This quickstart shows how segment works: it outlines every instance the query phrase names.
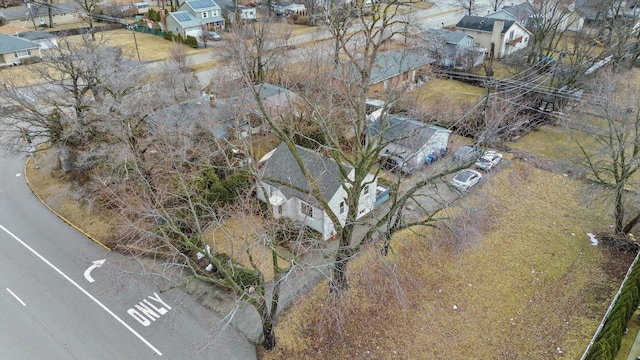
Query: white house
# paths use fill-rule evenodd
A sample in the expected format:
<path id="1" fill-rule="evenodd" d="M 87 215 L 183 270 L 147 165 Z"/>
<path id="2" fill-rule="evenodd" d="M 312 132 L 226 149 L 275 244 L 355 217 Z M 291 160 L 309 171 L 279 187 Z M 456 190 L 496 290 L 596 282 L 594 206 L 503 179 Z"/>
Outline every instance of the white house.
<path id="1" fill-rule="evenodd" d="M 494 57 L 499 58 L 507 56 L 519 50 L 526 48 L 532 33 L 522 25 L 516 21 L 474 16 L 464 16 L 456 25 L 456 30 L 475 36 L 476 46 L 488 49 L 491 49 L 491 43 L 495 44 Z"/>
<path id="2" fill-rule="evenodd" d="M 381 154 L 392 154 L 400 156 L 406 161 L 416 167 L 424 165 L 427 157 L 433 155 L 440 156 L 442 153 L 447 151 L 449 138 L 451 131 L 447 129 L 433 125 L 429 125 L 415 120 L 390 114 L 383 116 L 378 116 L 370 125 L 368 131 L 368 141 L 383 142 L 385 146 L 382 150 Z"/>
<path id="3" fill-rule="evenodd" d="M 256 12 L 256 8 L 254 7 L 250 7 L 242 5 L 237 5 L 233 8 L 236 10 L 229 12 L 228 16 L 230 21 L 234 21 L 236 16 L 236 12 L 238 12 L 240 19 L 249 20 L 253 20 L 257 18 Z"/>
<path id="4" fill-rule="evenodd" d="M 332 212 L 340 221 L 344 225 L 347 215 L 348 208 L 345 201 L 347 194 L 340 173 L 340 168 L 346 171 L 349 177 L 353 178 L 355 170 L 347 165 L 337 163 L 332 159 L 312 150 L 297 146 L 297 151 L 303 163 L 310 173 L 310 177 L 305 177 L 292 153 L 285 143 L 281 143 L 278 147 L 269 153 L 261 160 L 262 182 L 258 187 L 257 198 L 264 202 L 269 201 L 273 209 L 273 217 L 278 218 L 285 217 L 304 224 L 321 233 L 324 240 L 331 238 L 336 232 L 333 223 L 316 198 L 311 195 L 311 181 L 319 187 L 322 198 L 327 201 Z M 358 218 L 372 211 L 375 205 L 377 182 L 373 174 L 368 174 L 363 183 L 368 183 L 363 190 L 358 207 Z"/>

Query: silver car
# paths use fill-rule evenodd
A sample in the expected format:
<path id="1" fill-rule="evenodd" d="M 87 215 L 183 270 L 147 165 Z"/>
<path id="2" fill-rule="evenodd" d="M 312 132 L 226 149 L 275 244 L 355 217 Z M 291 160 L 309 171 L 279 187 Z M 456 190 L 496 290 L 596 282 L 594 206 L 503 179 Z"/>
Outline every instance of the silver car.
<path id="1" fill-rule="evenodd" d="M 451 184 L 456 188 L 461 191 L 465 191 L 477 184 L 482 178 L 482 175 L 478 171 L 470 169 L 464 169 L 457 174 L 451 181 Z"/>

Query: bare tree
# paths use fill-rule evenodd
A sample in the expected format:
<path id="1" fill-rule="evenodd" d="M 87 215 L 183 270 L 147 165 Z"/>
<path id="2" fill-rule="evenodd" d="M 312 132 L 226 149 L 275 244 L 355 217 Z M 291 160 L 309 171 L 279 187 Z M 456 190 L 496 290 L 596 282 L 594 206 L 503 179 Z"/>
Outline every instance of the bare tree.
<path id="1" fill-rule="evenodd" d="M 168 62 L 177 68 L 181 72 L 188 72 L 191 64 L 188 57 L 188 53 L 186 45 L 178 43 L 174 41 L 169 51 L 168 56 L 169 54 Z"/>
<path id="2" fill-rule="evenodd" d="M 99 134 L 95 128 L 96 118 L 91 115 L 93 106 L 99 102 L 101 82 L 114 67 L 105 64 L 115 64 L 123 60 L 119 49 L 107 46 L 101 42 L 93 43 L 83 38 L 79 43 L 61 37 L 59 46 L 43 54 L 42 63 L 33 70 L 47 85 L 26 87 L 20 84 L 19 79 L 14 79 L 7 84 L 7 90 L 3 93 L 5 101 L 11 104 L 18 111 L 14 120 L 4 119 L 15 125 L 20 124 L 36 134 L 50 140 L 52 145 L 62 145 L 72 148 L 80 148 Z"/>
<path id="3" fill-rule="evenodd" d="M 638 85 L 632 78 L 624 74 L 615 75 L 607 71 L 601 74 L 592 89 L 594 102 L 578 108 L 577 118 L 568 123 L 576 132 L 574 138 L 581 152 L 581 163 L 587 170 L 592 180 L 603 187 L 612 190 L 615 227 L 615 234 L 623 236 L 630 232 L 640 219 L 640 214 L 626 215 L 628 192 L 638 192 L 640 189 L 636 174 L 640 168 L 640 100 L 637 95 L 639 90 Z"/>
<path id="4" fill-rule="evenodd" d="M 26 3 L 28 11 L 28 13 L 27 13 L 29 17 L 32 22 L 34 28 L 34 32 L 35 31 L 39 30 L 38 29 L 35 21 L 36 15 L 37 17 L 39 12 L 43 7 L 45 5 L 33 2 L 28 2 L 30 3 Z"/>
<path id="5" fill-rule="evenodd" d="M 494 12 L 499 10 L 502 5 L 504 2 L 504 0 L 490 0 L 490 4 Z"/>
<path id="6" fill-rule="evenodd" d="M 254 22 L 236 21 L 231 30 L 228 39 L 228 52 L 226 56 L 240 67 L 244 73 L 250 74 L 251 82 L 255 84 L 266 81 L 269 69 L 282 64 L 284 62 L 283 51 L 290 33 L 283 33 L 270 23 L 271 19 L 267 18 L 259 22 Z"/>
<path id="7" fill-rule="evenodd" d="M 384 252 L 388 251 L 392 233 L 409 227 L 429 224 L 434 221 L 434 214 L 413 218 L 405 216 L 405 205 L 421 195 L 426 185 L 434 182 L 435 178 L 424 179 L 407 189 L 401 188 L 393 195 L 389 211 L 382 215 L 375 226 L 367 225 L 358 216 L 359 203 L 365 188 L 370 185 L 369 174 L 378 174 L 377 162 L 381 153 L 390 142 L 383 135 L 389 125 L 387 118 L 388 107 L 382 110 L 382 135 L 370 137 L 369 130 L 370 119 L 367 115 L 366 97 L 371 87 L 372 76 L 377 70 L 376 59 L 386 45 L 391 44 L 393 37 L 406 33 L 405 20 L 397 14 L 398 2 L 374 3 L 371 15 L 363 2 L 355 5 L 353 24 L 349 25 L 343 13 L 339 12 L 337 21 L 328 21 L 329 26 L 338 27 L 333 29 L 335 49 L 339 49 L 339 57 L 333 54 L 328 58 L 324 57 L 325 52 L 312 49 L 304 58 L 308 60 L 314 59 L 314 74 L 303 83 L 291 84 L 305 100 L 309 111 L 303 115 L 308 126 L 316 129 L 321 136 L 312 137 L 291 131 L 300 120 L 295 117 L 272 116 L 259 95 L 259 87 L 252 87 L 257 104 L 257 111 L 280 141 L 284 142 L 304 175 L 308 179 L 308 187 L 301 189 L 317 202 L 331 220 L 335 229 L 338 246 L 332 262 L 333 274 L 330 284 L 331 293 L 338 294 L 348 288 L 347 274 L 349 261 L 368 244 L 377 239 L 381 239 Z M 338 164 L 340 180 L 346 192 L 346 220 L 342 221 L 329 204 L 329 199 L 323 197 L 319 184 L 302 159 L 297 143 L 303 137 L 307 145 L 321 152 Z M 389 81 L 387 89 L 379 94 L 388 105 L 404 93 L 405 83 Z M 247 85 L 253 84 L 254 77 L 247 67 L 240 69 Z M 355 235 L 356 226 L 367 226 L 367 233 L 363 238 Z M 407 55 L 400 50 L 396 66 L 400 67 Z M 258 183 L 271 180 L 256 173 Z"/>
<path id="8" fill-rule="evenodd" d="M 453 0 L 452 4 L 463 9 L 467 12 L 467 15 L 472 16 L 472 14 L 475 10 L 477 6 L 477 1 L 475 0 Z"/>
<path id="9" fill-rule="evenodd" d="M 94 21 L 94 17 L 95 11 L 97 6 L 99 6 L 98 2 L 91 0 L 73 0 L 79 6 L 81 10 L 85 13 L 82 18 L 88 23 L 89 27 L 89 31 L 91 35 L 91 40 L 94 41 L 96 40 L 95 34 Z"/>
<path id="10" fill-rule="evenodd" d="M 574 23 L 578 21 L 578 17 L 572 16 L 573 12 L 572 4 L 574 2 L 570 0 L 534 0 L 531 4 L 533 14 L 528 18 L 527 27 L 532 33 L 527 50 L 528 54 L 528 63 L 531 64 L 537 63 L 542 56 L 552 57 L 559 45 L 563 36 Z"/>

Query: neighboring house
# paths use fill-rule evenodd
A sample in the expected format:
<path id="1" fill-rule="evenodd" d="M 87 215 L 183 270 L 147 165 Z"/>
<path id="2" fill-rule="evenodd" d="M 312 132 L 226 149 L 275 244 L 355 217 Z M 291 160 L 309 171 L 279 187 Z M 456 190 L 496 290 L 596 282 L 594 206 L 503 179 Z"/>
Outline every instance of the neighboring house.
<path id="1" fill-rule="evenodd" d="M 151 3 L 149 2 L 137 2 L 133 4 L 133 6 L 137 14 L 145 14 L 149 12 L 149 7 L 150 9 Z"/>
<path id="2" fill-rule="evenodd" d="M 384 116 L 379 116 L 370 125 L 368 131 L 368 141 L 382 140 L 386 144 L 380 154 L 391 154 L 400 156 L 415 167 L 423 166 L 427 157 L 431 155 L 439 156 L 440 154 L 448 149 L 448 142 L 451 131 L 447 129 L 433 125 L 429 125 L 415 120 L 390 114 Z"/>
<path id="3" fill-rule="evenodd" d="M 180 34 L 184 37 L 188 36 L 192 36 L 197 38 L 201 37 L 203 30 L 212 31 L 217 31 L 224 30 L 225 25 L 225 21 L 222 16 L 221 9 L 213 0 L 187 0 L 181 4 L 176 12 L 169 13 L 166 18 L 167 30 L 175 34 Z"/>
<path id="4" fill-rule="evenodd" d="M 232 7 L 228 14 L 228 17 L 231 22 L 235 21 L 236 13 L 240 14 L 239 15 L 240 19 L 247 20 L 253 20 L 257 18 L 256 13 L 256 7 L 250 7 L 242 5 L 237 5 Z"/>
<path id="5" fill-rule="evenodd" d="M 53 49 L 58 47 L 57 38 L 54 34 L 48 32 L 42 31 L 29 31 L 18 34 L 17 36 L 23 39 L 26 39 L 38 44 L 40 49 L 40 50 L 44 50 Z"/>
<path id="6" fill-rule="evenodd" d="M 0 34 L 0 67 L 12 66 L 19 65 L 31 59 L 40 57 L 39 45 L 31 41 L 14 36 Z"/>
<path id="7" fill-rule="evenodd" d="M 390 87 L 403 86 L 412 83 L 416 83 L 424 80 L 424 73 L 430 65 L 436 62 L 436 60 L 421 53 L 399 50 L 379 53 L 374 62 L 369 79 L 372 93 L 376 93 L 382 90 L 386 90 Z M 343 81 L 348 82 L 352 79 L 357 79 L 360 75 L 354 65 L 340 65 L 334 72 L 334 77 Z"/>
<path id="8" fill-rule="evenodd" d="M 602 22 L 606 19 L 618 18 L 635 19 L 640 15 L 640 9 L 639 4 L 635 1 L 615 0 L 606 2 L 602 1 L 584 0 L 575 0 L 575 7 L 577 12 L 589 23 L 598 23 Z"/>
<path id="9" fill-rule="evenodd" d="M 426 31 L 423 35 L 429 55 L 437 60 L 441 66 L 452 67 L 459 69 L 469 69 L 481 65 L 484 60 L 484 54 L 487 49 L 475 47 L 475 37 L 466 33 L 460 32 L 455 32 L 448 29 L 431 29 Z"/>
<path id="10" fill-rule="evenodd" d="M 243 138 L 262 131 L 265 127 L 258 113 L 255 98 L 252 92 L 247 88 L 234 96 L 226 98 L 216 98 L 215 96 L 206 94 L 200 97 L 160 109 L 149 115 L 148 121 L 150 132 L 156 132 L 161 128 L 170 131 L 176 131 L 184 133 L 192 133 L 200 128 L 210 131 L 218 138 Z M 257 91 L 267 113 L 274 117 L 286 117 L 299 111 L 302 101 L 298 95 L 291 91 L 275 85 L 264 83 L 253 86 L 256 92 Z"/>
<path id="11" fill-rule="evenodd" d="M 184 39 L 188 36 L 192 36 L 196 38 L 200 38 L 203 30 L 203 25 L 201 21 L 185 11 L 170 12 L 166 17 L 166 30 L 175 35 L 180 34 Z"/>
<path id="12" fill-rule="evenodd" d="M 491 43 L 495 44 L 494 55 L 497 58 L 502 58 L 526 47 L 532 33 L 517 22 L 518 21 L 495 19 L 486 17 L 470 16 L 464 16 L 456 25 L 456 29 L 476 37 L 476 46 L 484 48 L 491 49 Z"/>
<path id="13" fill-rule="evenodd" d="M 278 218 L 285 217 L 301 223 L 321 233 L 324 240 L 331 238 L 336 232 L 334 224 L 315 198 L 311 194 L 311 181 L 319 187 L 322 198 L 327 202 L 331 210 L 344 226 L 347 215 L 348 208 L 345 201 L 347 193 L 342 182 L 341 168 L 348 174 L 349 178 L 353 178 L 355 170 L 347 165 L 337 163 L 332 159 L 312 150 L 296 146 L 300 159 L 309 172 L 309 178 L 304 175 L 292 153 L 285 143 L 281 143 L 278 147 L 263 157 L 261 164 L 262 182 L 258 185 L 257 196 L 261 201 L 271 203 L 273 210 L 273 217 Z M 375 205 L 377 184 L 376 178 L 372 174 L 368 174 L 363 183 L 370 183 L 364 187 L 358 206 L 358 218 L 372 211 Z"/>
<path id="14" fill-rule="evenodd" d="M 572 3 L 562 4 L 549 3 L 548 9 L 540 5 L 537 8 L 529 2 L 525 2 L 516 5 L 506 6 L 494 13 L 486 15 L 490 18 L 516 21 L 527 29 L 532 32 L 535 30 L 536 18 L 540 18 L 544 22 L 545 18 L 552 19 L 557 25 L 557 31 L 563 31 L 567 30 L 576 31 L 580 31 L 584 23 L 584 19 L 579 13 L 574 10 L 576 4 Z"/>

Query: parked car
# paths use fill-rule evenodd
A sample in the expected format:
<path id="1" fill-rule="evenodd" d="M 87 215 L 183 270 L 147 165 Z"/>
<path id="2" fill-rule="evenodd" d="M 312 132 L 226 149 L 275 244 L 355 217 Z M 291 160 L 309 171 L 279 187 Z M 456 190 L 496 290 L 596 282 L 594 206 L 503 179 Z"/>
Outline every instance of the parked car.
<path id="1" fill-rule="evenodd" d="M 489 171 L 499 164 L 503 158 L 502 154 L 496 151 L 485 151 L 483 155 L 476 161 L 475 166 L 480 169 L 485 171 Z"/>
<path id="2" fill-rule="evenodd" d="M 218 41 L 222 40 L 222 37 L 216 32 L 209 32 L 209 38 L 214 41 Z"/>
<path id="3" fill-rule="evenodd" d="M 453 155 L 453 160 L 461 162 L 479 158 L 483 153 L 482 149 L 476 146 L 464 145 L 459 148 Z"/>
<path id="4" fill-rule="evenodd" d="M 383 169 L 390 171 L 395 172 L 404 176 L 409 176 L 413 174 L 416 170 L 416 169 L 404 160 L 401 156 L 395 155 L 383 155 L 380 161 Z"/>
<path id="5" fill-rule="evenodd" d="M 464 169 L 451 179 L 451 184 L 459 190 L 461 191 L 465 191 L 477 184 L 481 180 L 482 176 L 478 171 L 470 169 Z"/>

